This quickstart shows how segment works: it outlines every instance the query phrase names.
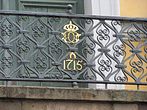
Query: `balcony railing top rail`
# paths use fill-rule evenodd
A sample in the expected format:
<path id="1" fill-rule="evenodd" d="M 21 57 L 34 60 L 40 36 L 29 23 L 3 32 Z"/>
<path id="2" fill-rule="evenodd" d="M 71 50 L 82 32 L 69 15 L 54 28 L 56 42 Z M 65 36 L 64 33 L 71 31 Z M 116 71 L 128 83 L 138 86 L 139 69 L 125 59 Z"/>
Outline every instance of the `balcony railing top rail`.
<path id="1" fill-rule="evenodd" d="M 9 10 L 0 10 L 0 14 L 3 15 L 12 15 L 25 16 L 29 16 L 44 17 L 58 17 L 67 18 L 71 18 L 86 19 L 92 19 L 107 20 L 113 20 L 128 21 L 133 21 L 137 22 L 135 21 L 142 22 L 147 22 L 147 18 L 143 18 L 135 17 L 137 18 L 127 17 L 111 16 L 106 16 L 90 15 L 76 14 L 60 13 L 55 13 L 39 12 L 35 12 L 21 11 L 17 11 L 11 10 L 13 11 Z"/>
<path id="2" fill-rule="evenodd" d="M 147 18 L 132 18 L 122 17 L 100 16 L 85 15 L 50 13 L 27 12 L 7 11 L 0 11 L 0 81 L 28 81 L 61 82 L 86 83 L 118 84 L 141 85 L 147 85 Z"/>

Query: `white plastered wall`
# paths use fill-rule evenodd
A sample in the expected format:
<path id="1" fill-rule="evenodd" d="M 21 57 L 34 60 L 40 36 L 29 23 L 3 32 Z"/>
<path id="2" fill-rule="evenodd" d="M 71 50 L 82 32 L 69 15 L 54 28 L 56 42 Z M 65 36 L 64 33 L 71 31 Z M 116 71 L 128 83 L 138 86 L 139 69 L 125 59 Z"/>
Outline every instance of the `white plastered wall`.
<path id="1" fill-rule="evenodd" d="M 120 16 L 120 3 L 119 1 L 121 0 L 84 0 L 85 12 L 85 14 L 99 15 L 106 16 Z"/>

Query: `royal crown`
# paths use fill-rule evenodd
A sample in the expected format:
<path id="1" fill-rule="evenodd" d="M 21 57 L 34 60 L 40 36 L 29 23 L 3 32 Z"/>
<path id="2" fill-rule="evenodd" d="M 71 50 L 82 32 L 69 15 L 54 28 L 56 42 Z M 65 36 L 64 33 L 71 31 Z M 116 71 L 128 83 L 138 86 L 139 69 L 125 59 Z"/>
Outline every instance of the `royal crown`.
<path id="1" fill-rule="evenodd" d="M 70 20 L 69 24 L 65 25 L 64 28 L 65 30 L 74 32 L 80 29 L 75 25 L 73 24 L 72 23 Z"/>

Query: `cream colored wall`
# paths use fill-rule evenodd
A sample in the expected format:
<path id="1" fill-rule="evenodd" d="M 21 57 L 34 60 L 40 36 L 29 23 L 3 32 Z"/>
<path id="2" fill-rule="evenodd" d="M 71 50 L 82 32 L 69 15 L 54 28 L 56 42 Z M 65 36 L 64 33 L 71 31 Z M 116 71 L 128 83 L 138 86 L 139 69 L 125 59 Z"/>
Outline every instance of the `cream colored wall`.
<path id="1" fill-rule="evenodd" d="M 134 17 L 143 17 L 147 18 L 147 0 L 120 0 L 120 14 L 121 16 Z"/>

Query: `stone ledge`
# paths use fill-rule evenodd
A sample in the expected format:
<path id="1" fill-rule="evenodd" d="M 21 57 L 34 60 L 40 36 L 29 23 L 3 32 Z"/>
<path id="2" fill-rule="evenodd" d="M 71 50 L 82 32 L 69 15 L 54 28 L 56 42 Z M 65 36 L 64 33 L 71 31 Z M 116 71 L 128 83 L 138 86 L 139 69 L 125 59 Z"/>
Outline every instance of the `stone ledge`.
<path id="1" fill-rule="evenodd" d="M 72 88 L 57 88 L 39 87 L 18 87 L 14 86 L 8 87 L 2 87 L 1 85 L 0 90 L 0 98 L 10 98 L 21 99 L 19 98 L 26 99 L 41 99 L 58 100 L 73 100 L 98 101 L 106 101 L 131 102 L 147 102 L 147 91 L 138 91 L 120 90 L 103 90 L 79 88 L 78 89 Z"/>

